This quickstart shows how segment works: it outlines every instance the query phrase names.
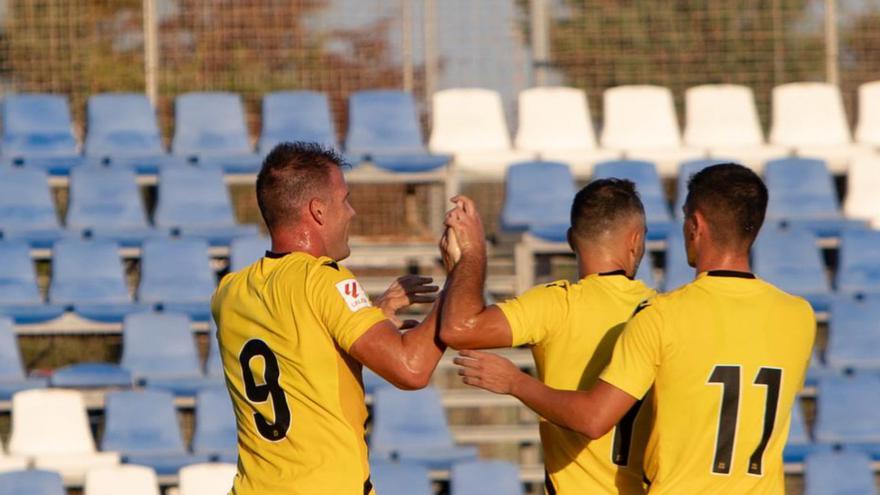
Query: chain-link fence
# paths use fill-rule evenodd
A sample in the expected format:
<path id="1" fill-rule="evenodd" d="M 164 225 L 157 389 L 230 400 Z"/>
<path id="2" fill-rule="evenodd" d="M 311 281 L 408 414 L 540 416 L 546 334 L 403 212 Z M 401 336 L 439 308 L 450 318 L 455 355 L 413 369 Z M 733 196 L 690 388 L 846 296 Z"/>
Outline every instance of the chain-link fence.
<path id="1" fill-rule="evenodd" d="M 360 89 L 394 88 L 412 91 L 420 105 L 426 136 L 429 130 L 430 95 L 441 89 L 472 86 L 494 89 L 502 94 L 513 133 L 517 123 L 516 98 L 521 89 L 540 84 L 562 84 L 586 89 L 594 118 L 601 123 L 601 94 L 607 88 L 623 84 L 658 84 L 672 88 L 681 109 L 684 89 L 704 83 L 739 83 L 753 88 L 763 123 L 769 126 L 771 89 L 780 83 L 808 80 L 836 81 L 841 86 L 851 121 L 857 119 L 857 86 L 880 77 L 880 0 L 730 0 L 725 2 L 628 0 L 81 0 L 0 0 L 0 92 L 33 91 L 67 94 L 80 136 L 85 133 L 84 106 L 89 95 L 107 91 L 139 91 L 154 97 L 165 139 L 172 137 L 174 97 L 188 91 L 225 90 L 243 95 L 252 138 L 259 136 L 262 96 L 273 90 L 312 89 L 329 95 L 340 141 L 346 133 L 347 96 Z M 402 198 L 413 196 L 413 190 L 393 185 L 381 195 L 364 193 L 358 232 L 387 234 L 413 222 L 399 211 Z M 249 221 L 257 217 L 252 204 L 241 209 Z M 369 218 L 370 211 L 382 211 L 375 219 Z"/>

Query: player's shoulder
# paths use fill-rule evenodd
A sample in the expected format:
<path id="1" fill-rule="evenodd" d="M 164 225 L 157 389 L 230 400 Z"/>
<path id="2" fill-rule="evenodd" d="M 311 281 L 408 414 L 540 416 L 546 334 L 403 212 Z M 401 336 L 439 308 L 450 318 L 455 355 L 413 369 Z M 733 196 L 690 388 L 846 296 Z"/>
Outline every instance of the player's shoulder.
<path id="1" fill-rule="evenodd" d="M 809 302 L 804 298 L 787 292 L 765 280 L 759 279 L 766 287 L 768 299 L 772 301 L 773 304 L 781 309 L 786 309 L 804 314 L 813 317 L 814 312 Z"/>

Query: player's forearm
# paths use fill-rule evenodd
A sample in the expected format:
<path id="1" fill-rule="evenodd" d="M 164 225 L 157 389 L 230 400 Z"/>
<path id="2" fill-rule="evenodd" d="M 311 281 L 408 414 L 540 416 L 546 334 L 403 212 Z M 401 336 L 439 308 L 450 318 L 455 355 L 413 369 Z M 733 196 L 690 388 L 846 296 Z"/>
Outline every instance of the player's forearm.
<path id="1" fill-rule="evenodd" d="M 590 392 L 558 390 L 550 387 L 525 372 L 521 372 L 512 383 L 510 393 L 528 407 L 545 419 L 556 425 L 582 434 L 592 439 L 598 439 L 609 430 L 594 419 L 599 415 L 595 405 L 590 396 Z"/>
<path id="2" fill-rule="evenodd" d="M 401 350 L 400 359 L 406 373 L 410 375 L 412 388 L 423 388 L 428 382 L 446 347 L 439 337 L 438 332 L 439 315 L 444 302 L 445 294 L 441 292 L 428 315 L 415 327 L 404 332 L 401 336 Z"/>
<path id="3" fill-rule="evenodd" d="M 486 258 L 485 253 L 469 253 L 464 255 L 449 275 L 448 282 L 448 288 L 443 305 L 440 329 L 440 336 L 443 341 L 454 347 L 467 346 L 468 338 L 473 332 L 477 330 L 478 316 L 486 308 L 483 296 L 486 273 Z"/>

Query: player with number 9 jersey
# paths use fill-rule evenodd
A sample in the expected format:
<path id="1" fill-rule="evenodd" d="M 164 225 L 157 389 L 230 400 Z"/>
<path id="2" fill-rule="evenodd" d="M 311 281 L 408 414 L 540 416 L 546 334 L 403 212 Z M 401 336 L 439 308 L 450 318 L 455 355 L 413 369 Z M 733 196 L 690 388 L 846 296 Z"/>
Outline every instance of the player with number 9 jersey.
<path id="1" fill-rule="evenodd" d="M 223 279 L 212 302 L 212 310 L 218 325 L 221 356 L 237 422 L 239 438 L 239 475 L 235 480 L 233 493 L 263 495 L 297 493 L 370 493 L 364 482 L 368 479 L 367 448 L 364 438 L 364 424 L 367 418 L 363 389 L 360 382 L 361 364 L 346 354 L 349 348 L 365 331 L 386 318 L 380 309 L 372 306 L 362 288 L 350 271 L 326 257 L 316 258 L 306 253 L 298 252 L 280 256 L 269 253 L 260 261 Z"/>

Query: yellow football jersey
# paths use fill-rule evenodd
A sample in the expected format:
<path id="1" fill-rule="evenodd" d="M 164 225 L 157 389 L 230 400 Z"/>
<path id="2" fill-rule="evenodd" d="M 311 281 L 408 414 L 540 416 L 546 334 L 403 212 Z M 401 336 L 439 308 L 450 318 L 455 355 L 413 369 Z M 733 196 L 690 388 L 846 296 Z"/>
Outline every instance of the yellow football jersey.
<path id="1" fill-rule="evenodd" d="M 645 466 L 650 494 L 783 494 L 784 490 L 782 453 L 788 434 L 792 406 L 802 386 L 815 336 L 815 320 L 810 304 L 744 272 L 716 271 L 700 274 L 695 281 L 642 305 L 617 342 L 611 362 L 600 378 L 639 399 L 653 386 L 654 408 Z"/>
<path id="2" fill-rule="evenodd" d="M 551 388 L 570 390 L 585 390 L 593 385 L 610 359 L 616 339 L 639 303 L 655 294 L 640 281 L 630 280 L 621 273 L 590 275 L 575 283 L 560 281 L 531 289 L 520 296 L 499 305 L 511 327 L 514 346 L 531 345 L 539 378 Z M 638 404 L 616 428 L 600 439 L 591 441 L 582 435 L 541 420 L 540 429 L 547 475 L 545 485 L 547 494 L 643 494 L 642 461 L 650 415 L 643 412 L 650 407 Z"/>
<path id="3" fill-rule="evenodd" d="M 222 280 L 212 300 L 212 312 L 217 324 L 220 352 L 237 422 L 239 454 L 238 471 L 231 493 L 237 495 L 372 494 L 364 429 L 367 414 L 361 377 L 361 365 L 347 354 L 353 343 L 371 327 L 386 318 L 378 308 L 373 307 L 352 273 L 329 258 L 298 252 L 285 255 L 270 254 L 241 271 L 229 274 Z"/>

